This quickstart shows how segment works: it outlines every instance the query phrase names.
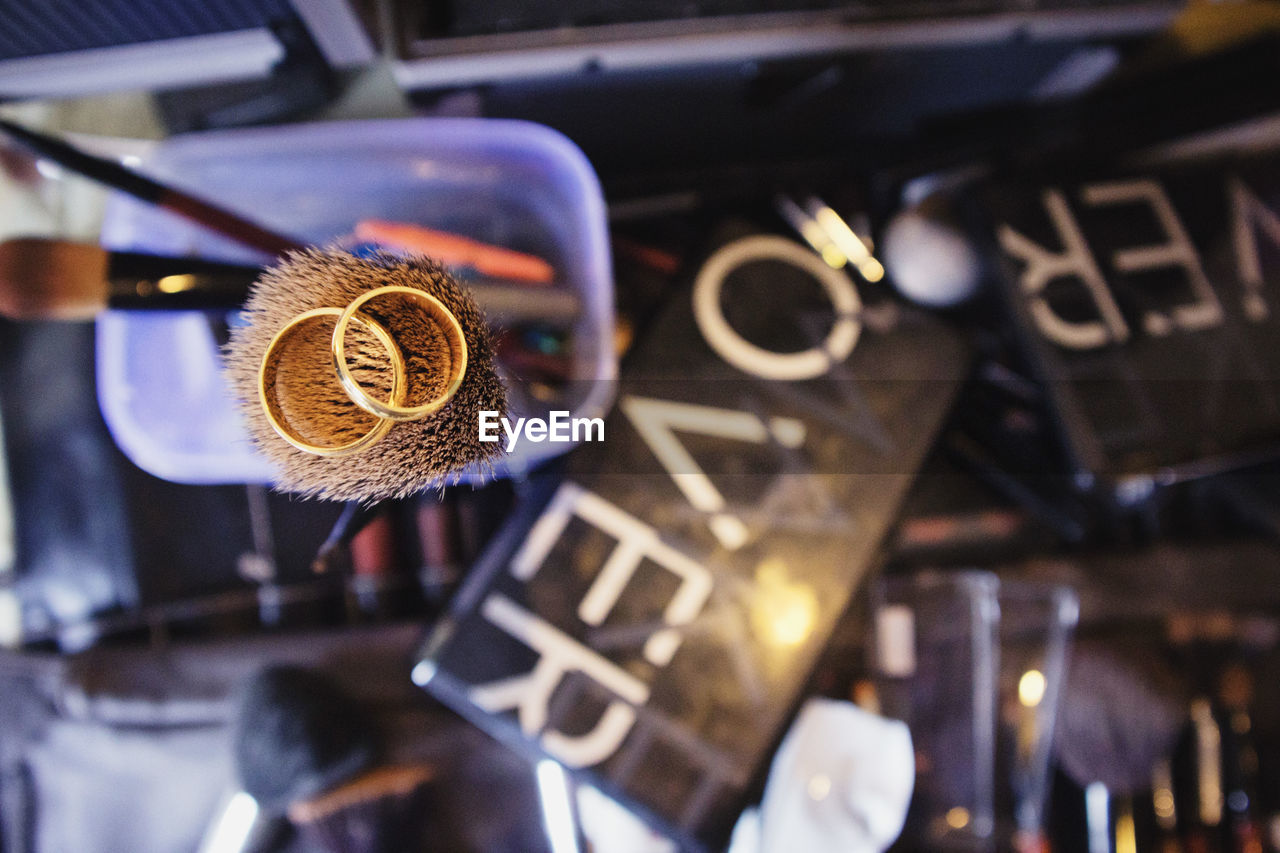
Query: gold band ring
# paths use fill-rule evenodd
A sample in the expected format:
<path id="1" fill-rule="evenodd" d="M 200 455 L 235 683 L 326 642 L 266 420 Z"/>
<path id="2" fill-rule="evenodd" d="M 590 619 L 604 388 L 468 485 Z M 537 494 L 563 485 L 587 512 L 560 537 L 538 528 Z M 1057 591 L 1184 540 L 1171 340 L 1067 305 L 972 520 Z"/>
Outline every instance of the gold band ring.
<path id="1" fill-rule="evenodd" d="M 334 307 L 321 307 L 298 314 L 274 335 L 265 351 L 259 368 L 258 385 L 260 403 L 274 431 L 289 444 L 304 452 L 319 456 L 340 457 L 361 451 L 383 438 L 392 426 L 391 420 L 379 419 L 369 432 L 346 444 L 326 446 L 312 444 L 303 440 L 287 426 L 274 392 L 268 393 L 268 387 L 274 387 L 277 365 L 272 356 L 290 334 L 301 324 L 320 317 L 331 316 L 352 320 L 371 331 L 390 356 L 393 373 L 391 399 L 396 405 L 404 401 L 407 369 L 403 356 L 391 335 L 382 325 L 365 315 L 352 312 L 344 315 L 342 310 Z"/>
<path id="2" fill-rule="evenodd" d="M 371 413 L 391 421 L 406 421 L 418 419 L 438 411 L 450 400 L 462 383 L 466 370 L 468 353 L 464 333 L 456 317 L 436 298 L 420 289 L 406 286 L 384 286 L 366 292 L 347 305 L 335 325 L 332 340 L 333 361 L 343 388 L 354 403 Z M 397 294 L 413 298 L 429 313 L 445 337 L 451 352 L 451 361 L 447 385 L 441 395 L 421 405 L 415 406 L 401 406 L 398 400 L 385 403 L 370 396 L 354 379 L 346 362 L 344 349 L 346 328 L 357 311 L 372 299 L 391 294 Z"/>

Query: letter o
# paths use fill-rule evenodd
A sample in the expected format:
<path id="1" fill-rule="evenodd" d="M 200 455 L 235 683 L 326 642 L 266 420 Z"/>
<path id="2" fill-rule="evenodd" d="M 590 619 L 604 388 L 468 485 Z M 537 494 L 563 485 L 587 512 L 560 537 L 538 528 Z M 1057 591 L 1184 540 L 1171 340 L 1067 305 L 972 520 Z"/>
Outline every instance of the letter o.
<path id="1" fill-rule="evenodd" d="M 741 370 L 764 379 L 788 381 L 811 379 L 825 374 L 833 365 L 843 361 L 852 353 L 861 331 L 861 301 L 853 282 L 843 270 L 832 268 L 816 255 L 793 241 L 772 235 L 754 235 L 731 242 L 713 253 L 699 272 L 694 284 L 692 298 L 694 318 L 707 344 L 727 362 Z M 731 327 L 720 308 L 720 296 L 723 284 L 728 275 L 742 265 L 756 260 L 779 260 L 790 264 L 813 276 L 822 285 L 836 313 L 836 321 L 822 344 L 796 353 L 780 353 L 757 346 L 746 340 Z"/>

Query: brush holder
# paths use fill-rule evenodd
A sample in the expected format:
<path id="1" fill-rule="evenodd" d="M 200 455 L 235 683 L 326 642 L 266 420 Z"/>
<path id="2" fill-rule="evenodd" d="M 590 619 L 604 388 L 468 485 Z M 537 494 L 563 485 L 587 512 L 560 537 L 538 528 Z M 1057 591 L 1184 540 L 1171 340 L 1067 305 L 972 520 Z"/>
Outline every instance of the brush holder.
<path id="1" fill-rule="evenodd" d="M 421 225 L 544 257 L 557 270 L 553 289 L 571 293 L 581 307 L 570 329 L 569 381 L 555 407 L 578 417 L 603 417 L 612 402 L 617 368 L 613 345 L 612 275 L 603 198 L 590 164 L 572 142 L 549 128 L 527 122 L 480 119 L 412 119 L 319 124 L 193 134 L 164 141 L 142 159 L 140 171 L 251 217 L 264 225 L 320 246 L 350 232 L 358 221 L 380 219 Z M 251 445 L 235 401 L 220 374 L 219 343 L 204 314 L 106 311 L 97 320 L 97 373 L 99 400 L 107 425 L 122 450 L 139 467 L 166 480 L 195 484 L 273 482 L 274 470 Z M 110 248 L 200 256 L 239 263 L 263 263 L 270 259 L 179 218 L 118 195 L 109 202 L 101 242 Z M 493 464 L 494 474 L 521 473 L 566 450 L 570 444 L 525 442 Z M 513 400 L 536 400 L 517 383 L 511 390 Z M 462 475 L 474 483 L 490 475 L 478 467 Z M 545 412 L 516 410 L 513 414 L 545 416 Z"/>

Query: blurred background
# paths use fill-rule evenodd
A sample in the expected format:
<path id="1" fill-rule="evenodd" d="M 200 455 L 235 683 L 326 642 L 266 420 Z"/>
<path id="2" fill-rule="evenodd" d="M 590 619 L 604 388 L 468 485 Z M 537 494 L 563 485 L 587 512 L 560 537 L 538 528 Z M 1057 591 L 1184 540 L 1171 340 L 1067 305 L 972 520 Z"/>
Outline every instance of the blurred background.
<path id="1" fill-rule="evenodd" d="M 521 312 L 492 320 L 515 412 L 604 418 L 604 441 L 528 448 L 497 471 L 399 501 L 342 505 L 272 491 L 272 471 L 249 445 L 218 371 L 238 300 L 184 305 L 180 285 L 125 270 L 126 252 L 259 265 L 269 260 L 4 131 L 0 144 L 0 851 L 659 850 L 1280 851 L 1280 168 L 1280 4 L 1266 0 L 870 0 L 537 0 L 190 0 L 29 4 L 0 0 L 0 116 L 314 244 L 347 239 L 375 219 L 467 237 L 482 248 L 453 266 L 473 279 L 500 248 L 545 260 L 551 283 L 514 282 Z"/>

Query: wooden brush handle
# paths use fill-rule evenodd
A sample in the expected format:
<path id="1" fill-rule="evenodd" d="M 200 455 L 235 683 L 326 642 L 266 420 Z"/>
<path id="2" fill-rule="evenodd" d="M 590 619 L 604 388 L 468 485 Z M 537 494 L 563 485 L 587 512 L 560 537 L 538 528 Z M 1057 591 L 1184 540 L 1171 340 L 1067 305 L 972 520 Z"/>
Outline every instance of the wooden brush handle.
<path id="1" fill-rule="evenodd" d="M 108 252 L 97 246 L 40 238 L 19 238 L 0 243 L 0 314 L 17 320 L 89 320 L 106 305 Z"/>
<path id="2" fill-rule="evenodd" d="M 211 203 L 170 188 L 165 188 L 156 202 L 159 206 L 233 239 L 247 246 L 278 256 L 290 251 L 298 251 L 306 248 L 302 243 L 258 225 L 232 212 Z"/>
<path id="3" fill-rule="evenodd" d="M 390 797 L 405 797 L 433 778 L 433 769 L 426 765 L 409 765 L 377 768 L 353 780 L 338 788 L 316 797 L 291 804 L 288 809 L 288 816 L 295 824 L 302 825 L 324 820 L 343 810 Z"/>

